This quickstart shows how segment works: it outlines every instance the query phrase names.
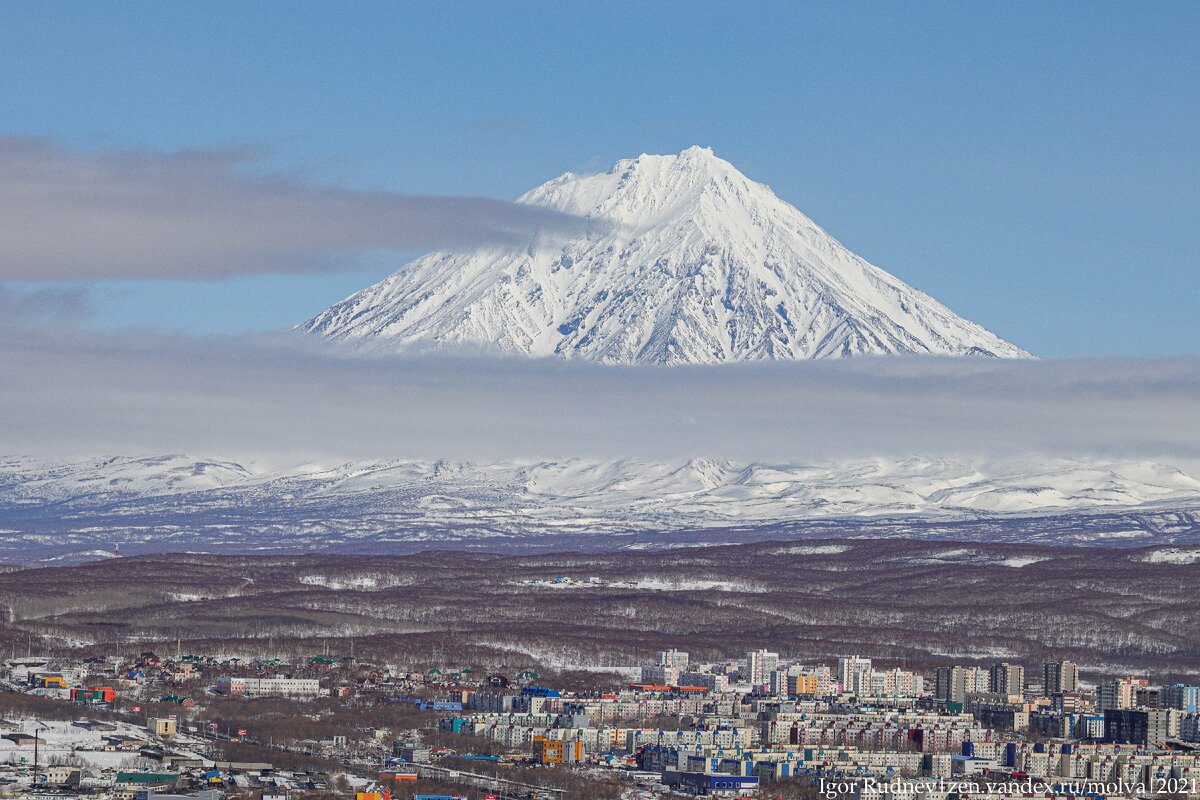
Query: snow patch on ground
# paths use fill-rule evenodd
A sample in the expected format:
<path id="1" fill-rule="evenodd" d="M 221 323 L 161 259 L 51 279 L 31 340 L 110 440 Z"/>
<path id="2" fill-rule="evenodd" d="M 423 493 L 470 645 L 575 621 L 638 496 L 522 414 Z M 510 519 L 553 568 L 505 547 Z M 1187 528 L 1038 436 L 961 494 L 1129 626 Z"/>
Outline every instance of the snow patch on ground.
<path id="1" fill-rule="evenodd" d="M 89 766 L 98 769 L 110 769 L 131 768 L 146 759 L 140 759 L 137 752 L 104 751 L 103 736 L 122 735 L 152 741 L 156 740 L 144 728 L 116 721 L 116 731 L 93 731 L 80 727 L 69 721 L 51 721 L 30 719 L 10 720 L 17 723 L 16 729 L 6 729 L 5 732 L 21 732 L 32 734 L 36 731 L 40 740 L 39 755 L 43 766 L 57 758 L 77 758 Z M 0 739 L 0 763 L 14 763 L 23 758 L 31 764 L 33 760 L 33 745 L 20 746 L 10 740 Z M 190 740 L 185 736 L 176 737 L 176 743 L 186 743 Z"/>
<path id="2" fill-rule="evenodd" d="M 721 591 L 759 593 L 767 591 L 762 586 L 742 581 L 732 581 L 708 579 L 641 578 L 633 581 L 617 582 L 611 585 L 655 591 Z"/>
<path id="3" fill-rule="evenodd" d="M 379 578 L 374 577 L 361 576 L 355 577 L 330 577 L 323 575 L 306 575 L 299 578 L 300 582 L 306 585 L 319 586 L 334 589 L 376 589 L 380 584 Z"/>
<path id="4" fill-rule="evenodd" d="M 1134 560 L 1149 563 L 1184 564 L 1190 564 L 1200 562 L 1200 549 L 1163 548 L 1154 550 L 1134 556 Z"/>
<path id="5" fill-rule="evenodd" d="M 1051 556 L 1014 556 L 997 562 L 999 565 L 1008 567 L 1019 568 L 1042 562 L 1043 561 L 1050 560 Z"/>
<path id="6" fill-rule="evenodd" d="M 831 544 L 825 544 L 821 545 L 799 545 L 777 548 L 773 552 L 780 555 L 836 555 L 847 551 L 851 549 L 849 545 Z"/>

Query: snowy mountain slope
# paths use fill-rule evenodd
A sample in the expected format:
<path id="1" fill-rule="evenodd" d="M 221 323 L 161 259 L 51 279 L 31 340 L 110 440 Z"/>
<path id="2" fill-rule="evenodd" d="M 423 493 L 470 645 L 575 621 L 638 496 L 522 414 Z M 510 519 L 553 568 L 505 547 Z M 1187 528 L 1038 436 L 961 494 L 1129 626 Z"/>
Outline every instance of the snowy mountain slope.
<path id="1" fill-rule="evenodd" d="M 616 522 L 641 520 L 670 525 L 705 525 L 846 517 L 913 516 L 932 518 L 1041 513 L 1097 508 L 1131 509 L 1167 504 L 1200 506 L 1200 480 L 1173 467 L 1151 462 L 1101 462 L 1043 459 L 973 463 L 937 459 L 870 460 L 831 465 L 747 464 L 701 459 L 673 462 L 634 460 L 613 461 L 509 462 L 490 464 L 407 461 L 354 462 L 332 467 L 309 465 L 281 472 L 255 472 L 233 463 L 167 458 L 110 458 L 52 464 L 23 458 L 0 458 L 0 520 L 48 507 L 67 509 L 83 518 L 91 511 L 136 516 L 150 509 L 256 507 L 266 515 L 279 508 L 336 509 L 343 513 L 381 510 L 435 516 L 444 511 L 451 516 L 473 509 L 518 520 L 598 518 Z"/>
<path id="2" fill-rule="evenodd" d="M 111 457 L 74 462 L 49 462 L 41 460 L 14 458 L 0 458 L 0 496 L 6 504 L 98 503 L 184 494 L 239 484 L 251 478 L 252 473 L 239 465 L 227 462 L 197 461 L 178 454 L 143 458 Z"/>
<path id="3" fill-rule="evenodd" d="M 530 191 L 518 200 L 593 219 L 597 227 L 584 237 L 565 241 L 539 237 L 520 250 L 493 248 L 460 253 L 433 252 L 409 264 L 385 280 L 353 295 L 298 328 L 368 350 L 478 348 L 531 356 L 557 356 L 613 363 L 711 363 L 773 359 L 803 359 L 876 354 L 982 355 L 1015 358 L 1029 355 L 850 252 L 803 214 L 705 148 L 693 147 L 677 155 L 646 155 L 619 162 L 606 174 L 579 176 L 568 173 Z"/>
<path id="4" fill-rule="evenodd" d="M 619 549 L 788 538 L 907 537 L 973 541 L 1132 546 L 1200 544 L 1200 480 L 1172 467 L 1151 462 L 1035 459 L 975 463 L 940 459 L 866 460 L 831 465 L 743 464 L 715 460 L 514 462 L 481 464 L 395 460 L 304 466 L 278 472 L 258 471 L 229 463 L 170 456 L 154 458 L 109 458 L 57 463 L 25 458 L 0 458 L 0 563 L 92 559 L 109 555 L 119 541 L 122 553 L 192 550 L 243 552 L 397 552 L 434 546 L 470 549 Z"/>

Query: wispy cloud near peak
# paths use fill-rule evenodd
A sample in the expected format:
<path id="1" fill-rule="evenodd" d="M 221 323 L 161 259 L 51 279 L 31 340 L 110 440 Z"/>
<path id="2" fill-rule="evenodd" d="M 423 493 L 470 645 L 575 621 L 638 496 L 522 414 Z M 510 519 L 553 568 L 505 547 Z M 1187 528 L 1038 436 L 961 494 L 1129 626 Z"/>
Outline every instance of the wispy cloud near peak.
<path id="1" fill-rule="evenodd" d="M 355 255 L 369 251 L 456 248 L 526 240 L 537 233 L 575 233 L 592 223 L 540 208 L 489 198 L 421 196 L 311 184 L 294 175 L 254 173 L 262 155 L 247 149 L 188 150 L 169 153 L 147 150 L 74 151 L 41 139 L 0 134 L 0 280 L 76 280 L 126 278 L 223 277 L 236 274 L 308 272 L 339 269 L 353 263 Z"/>

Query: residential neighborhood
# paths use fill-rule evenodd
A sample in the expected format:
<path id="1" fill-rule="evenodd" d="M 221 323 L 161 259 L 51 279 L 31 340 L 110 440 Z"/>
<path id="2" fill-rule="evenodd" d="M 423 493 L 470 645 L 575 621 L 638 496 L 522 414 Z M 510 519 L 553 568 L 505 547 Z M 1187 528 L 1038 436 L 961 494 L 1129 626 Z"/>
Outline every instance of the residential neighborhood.
<path id="1" fill-rule="evenodd" d="M 948 664 L 931 669 L 908 669 L 855 654 L 828 661 L 783 655 L 780 650 L 757 649 L 721 662 L 697 662 L 678 649 L 661 650 L 651 664 L 623 667 L 623 682 L 589 687 L 560 685 L 530 669 L 509 676 L 449 665 L 405 669 L 363 656 L 319 654 L 299 662 L 150 651 L 84 659 L 56 656 L 9 658 L 0 669 L 0 797 L 80 797 L 143 800 L 243 798 L 406 797 L 530 798 L 785 797 L 928 798 L 1059 796 L 1122 797 L 1200 797 L 1200 682 L 1155 682 L 1144 676 L 1093 676 L 1066 659 L 1041 663 Z"/>

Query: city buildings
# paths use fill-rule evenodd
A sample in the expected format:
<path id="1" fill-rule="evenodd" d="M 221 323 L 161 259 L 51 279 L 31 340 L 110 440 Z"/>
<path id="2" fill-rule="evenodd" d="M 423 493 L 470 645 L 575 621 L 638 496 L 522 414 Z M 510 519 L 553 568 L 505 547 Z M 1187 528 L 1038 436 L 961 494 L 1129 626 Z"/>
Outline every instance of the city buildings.
<path id="1" fill-rule="evenodd" d="M 1179 710 L 1191 714 L 1196 714 L 1200 709 L 1200 687 L 1178 683 L 1162 687 L 1162 694 L 1161 701 L 1164 708 Z"/>
<path id="2" fill-rule="evenodd" d="M 871 659 L 854 655 L 838 659 L 838 683 L 843 691 L 852 691 L 858 674 L 871 670 Z"/>
<path id="3" fill-rule="evenodd" d="M 1021 665 L 1004 662 L 993 665 L 990 671 L 991 692 L 1010 697 L 1019 697 L 1023 695 L 1025 684 L 1025 669 Z"/>
<path id="4" fill-rule="evenodd" d="M 938 667 L 934 675 L 935 697 L 949 702 L 964 703 L 970 694 L 981 694 L 991 692 L 991 675 L 989 670 L 979 667 L 958 666 Z"/>
<path id="5" fill-rule="evenodd" d="M 1043 689 L 1047 696 L 1068 692 L 1076 692 L 1079 687 L 1078 667 L 1074 662 L 1064 661 L 1048 662 L 1043 665 Z"/>
<path id="6" fill-rule="evenodd" d="M 266 678 L 234 677 L 220 677 L 216 683 L 216 692 L 226 695 L 241 695 L 249 697 L 274 696 L 309 697 L 319 696 L 322 692 L 319 680 L 280 677 Z"/>
<path id="7" fill-rule="evenodd" d="M 134 754 L 177 745 L 195 747 L 197 740 L 246 738 L 260 749 L 271 747 L 271 739 L 256 738 L 254 718 L 236 724 L 196 721 L 220 715 L 229 697 L 277 697 L 293 703 L 307 726 L 325 717 L 302 712 L 311 699 L 328 695 L 346 709 L 402 702 L 439 734 L 464 738 L 452 748 L 419 728 L 364 736 L 354 727 L 288 746 L 348 763 L 363 763 L 393 781 L 460 776 L 473 759 L 619 776 L 635 774 L 652 797 L 671 788 L 734 797 L 798 777 L 845 781 L 851 787 L 869 777 L 924 776 L 962 787 L 974 780 L 1021 773 L 1058 787 L 1071 780 L 1138 781 L 1200 777 L 1200 729 L 1196 685 L 1186 680 L 1155 686 L 1147 677 L 1090 675 L 1086 684 L 1072 662 L 1054 660 L 1027 677 L 1025 665 L 1015 661 L 909 669 L 869 657 L 795 658 L 760 647 L 737 659 L 699 662 L 678 650 L 663 650 L 637 672 L 643 680 L 598 691 L 569 692 L 541 682 L 533 669 L 508 676 L 495 671 L 433 667 L 404 673 L 352 659 L 317 656 L 295 665 L 272 659 L 251 663 L 191 656 L 165 659 L 144 652 L 135 662 L 85 665 L 69 661 L 5 662 L 0 671 L 8 691 L 34 693 L 98 713 L 115 704 L 174 701 L 179 714 L 153 713 L 139 738 L 96 719 L 69 724 L 96 733 L 96 747 Z M 0 732 L 0 750 L 34 747 L 35 737 L 16 729 Z M 166 781 L 166 771 L 121 772 L 126 789 L 142 781 Z M 46 764 L 41 780 L 72 781 L 72 771 Z M 180 764 L 193 756 L 174 753 L 163 763 Z M 202 788 L 207 774 L 198 774 L 188 791 Z M 472 781 L 500 780 L 480 772 Z M 238 714 L 257 704 L 237 702 Z M 461 761 L 450 768 L 448 752 Z"/>
<path id="8" fill-rule="evenodd" d="M 776 669 L 779 658 L 778 653 L 765 650 L 755 650 L 748 653 L 746 659 L 747 665 L 744 680 L 754 686 L 762 686 L 768 684 L 771 673 Z"/>
<path id="9" fill-rule="evenodd" d="M 1131 709 L 1136 705 L 1138 691 L 1149 685 L 1148 680 L 1136 678 L 1132 676 L 1127 676 L 1122 678 L 1101 683 L 1097 688 L 1097 706 L 1100 711 Z"/>

